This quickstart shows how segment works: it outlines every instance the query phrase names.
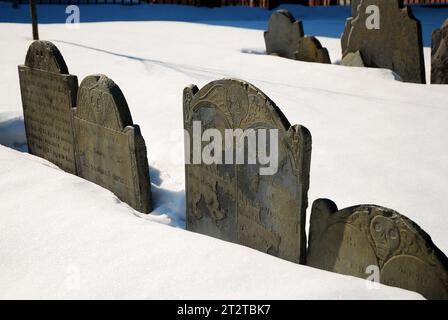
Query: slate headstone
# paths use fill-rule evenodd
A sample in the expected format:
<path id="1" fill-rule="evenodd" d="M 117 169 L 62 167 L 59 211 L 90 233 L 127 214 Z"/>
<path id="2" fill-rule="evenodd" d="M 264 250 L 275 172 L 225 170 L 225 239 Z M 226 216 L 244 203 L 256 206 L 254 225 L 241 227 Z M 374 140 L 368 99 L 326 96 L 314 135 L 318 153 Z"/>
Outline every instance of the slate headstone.
<path id="1" fill-rule="evenodd" d="M 380 283 L 418 292 L 428 299 L 448 299 L 448 259 L 434 244 L 429 235 L 411 220 L 393 210 L 374 205 L 363 205 L 347 208 L 339 211 L 336 205 L 331 201 L 326 199 L 319 199 L 314 202 L 311 214 L 307 262 L 309 266 L 325 270 L 367 279 L 375 270 L 379 272 L 377 279 Z"/>
<path id="2" fill-rule="evenodd" d="M 119 87 L 110 79 L 103 75 L 92 75 L 85 78 L 80 85 L 74 119 L 77 168 L 79 176 L 110 190 L 121 200 L 140 212 L 147 213 L 151 211 L 151 197 L 149 172 L 145 142 L 142 136 L 138 125 L 133 124 L 130 112 L 124 96 Z"/>
<path id="3" fill-rule="evenodd" d="M 268 30 L 264 34 L 267 54 L 272 54 L 291 59 L 295 59 L 296 53 L 300 39 L 304 37 L 303 25 L 301 21 L 296 21 L 291 13 L 286 10 L 278 10 L 273 13 L 269 19 Z"/>
<path id="4" fill-rule="evenodd" d="M 423 52 L 422 36 L 421 25 L 419 20 L 415 18 L 410 7 L 403 7 L 403 2 L 400 0 L 360 0 L 357 8 L 353 14 L 357 14 L 351 18 L 347 19 L 345 30 L 341 40 L 343 58 L 350 53 L 354 53 L 360 51 L 365 65 L 369 67 L 384 68 L 389 69 L 397 73 L 404 82 L 425 83 L 425 68 Z M 379 10 L 377 20 L 379 24 L 379 28 L 373 28 L 368 23 L 372 17 L 371 6 L 376 6 Z"/>
<path id="5" fill-rule="evenodd" d="M 18 66 L 25 127 L 28 146 L 28 151 L 32 154 L 48 160 L 69 173 L 76 174 L 73 133 L 72 109 L 75 105 L 78 86 L 77 77 L 69 74 L 68 69 L 60 52 L 55 45 L 47 41 L 34 41 L 30 46 L 26 55 L 25 64 Z"/>
<path id="6" fill-rule="evenodd" d="M 448 18 L 441 28 L 434 30 L 432 34 L 431 55 L 431 84 L 448 84 Z"/>
<path id="7" fill-rule="evenodd" d="M 306 242 L 305 227 L 311 151 L 311 135 L 305 127 L 291 125 L 279 109 L 267 96 L 254 86 L 242 80 L 226 79 L 211 82 L 200 90 L 194 85 L 184 89 L 184 128 L 188 133 L 186 174 L 187 220 L 187 229 L 196 232 L 247 246 L 275 256 L 295 262 L 304 262 Z M 248 159 L 243 163 L 225 161 L 208 164 L 193 161 L 194 153 L 188 150 L 198 148 L 194 141 L 193 126 L 198 122 L 200 130 L 215 129 L 225 138 L 225 129 L 248 131 L 252 129 L 257 133 L 264 129 L 277 131 L 277 139 L 273 138 L 270 132 L 266 133 L 278 147 L 278 170 L 269 175 L 260 174 L 260 168 L 265 166 L 258 160 L 251 164 Z M 224 151 L 232 150 L 232 154 L 236 153 L 236 142 L 245 138 L 241 132 L 229 147 L 222 146 Z M 199 146 L 199 151 L 207 147 L 207 142 L 202 142 Z M 248 142 L 243 147 L 247 156 Z"/>
<path id="8" fill-rule="evenodd" d="M 322 63 L 327 64 L 331 64 L 331 62 L 327 48 L 323 48 L 320 42 L 316 37 L 310 36 L 311 37 L 306 36 L 299 40 L 295 58 L 300 61 Z"/>

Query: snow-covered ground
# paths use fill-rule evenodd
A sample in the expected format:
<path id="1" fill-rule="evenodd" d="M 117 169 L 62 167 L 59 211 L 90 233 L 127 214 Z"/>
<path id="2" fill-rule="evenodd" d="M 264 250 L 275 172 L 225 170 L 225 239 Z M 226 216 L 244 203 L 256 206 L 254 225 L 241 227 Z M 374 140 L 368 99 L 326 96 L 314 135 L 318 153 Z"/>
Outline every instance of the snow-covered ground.
<path id="1" fill-rule="evenodd" d="M 411 218 L 427 231 L 442 251 L 448 252 L 448 218 L 444 202 L 448 192 L 448 87 L 397 82 L 391 71 L 305 63 L 265 55 L 263 33 L 270 11 L 260 9 L 236 8 L 207 9 L 176 6 L 143 6 L 123 9 L 124 18 L 120 22 L 116 6 L 81 6 L 81 15 L 106 21 L 82 23 L 79 29 L 68 29 L 61 23 L 66 17 L 64 6 L 38 6 L 44 23 L 39 26 L 40 37 L 56 44 L 64 56 L 70 72 L 81 79 L 90 74 L 104 72 L 120 86 L 128 102 L 135 123 L 139 124 L 147 144 L 155 211 L 144 219 L 106 190 L 63 172 L 41 159 L 0 146 L 0 297 L 57 298 L 343 298 L 410 298 L 419 297 L 405 291 L 387 287 L 368 291 L 363 280 L 332 274 L 283 261 L 246 248 L 184 231 L 185 216 L 184 176 L 182 134 L 182 89 L 191 82 L 201 87 L 210 81 L 226 77 L 242 78 L 254 84 L 274 100 L 292 123 L 305 125 L 313 135 L 313 148 L 309 200 L 328 196 L 341 207 L 364 203 L 373 203 L 392 208 Z M 0 11 L 0 144 L 22 151 L 26 150 L 17 68 L 24 60 L 31 34 L 26 5 L 17 11 L 2 3 Z M 343 28 L 349 8 L 305 8 L 289 5 L 297 18 L 304 19 L 305 33 L 317 35 L 335 63 L 340 60 L 340 41 L 335 37 Z M 426 44 L 431 29 L 440 26 L 444 17 L 448 17 L 448 9 L 416 8 L 415 15 L 422 20 Z M 428 78 L 430 51 L 426 46 L 425 50 Z"/>

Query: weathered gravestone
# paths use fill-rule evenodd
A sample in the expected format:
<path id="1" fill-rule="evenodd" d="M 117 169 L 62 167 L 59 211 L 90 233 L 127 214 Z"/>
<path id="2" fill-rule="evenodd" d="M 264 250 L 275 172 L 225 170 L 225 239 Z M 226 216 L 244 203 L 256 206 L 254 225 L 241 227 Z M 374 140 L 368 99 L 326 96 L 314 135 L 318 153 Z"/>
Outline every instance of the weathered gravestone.
<path id="1" fill-rule="evenodd" d="M 304 229 L 308 190 L 311 148 L 311 136 L 308 130 L 301 126 L 291 126 L 280 110 L 266 95 L 249 83 L 239 80 L 227 79 L 211 82 L 200 90 L 195 86 L 184 89 L 184 126 L 189 137 L 186 141 L 186 167 L 187 229 L 214 237 L 248 246 L 266 253 L 295 262 L 304 262 L 305 255 L 306 237 Z M 196 157 L 208 152 L 211 139 L 203 138 L 202 144 L 200 134 L 209 129 L 226 138 L 219 142 L 222 147 L 222 153 L 215 151 L 222 161 L 205 161 Z M 271 157 L 272 163 L 277 162 L 278 166 L 271 172 L 262 172 L 267 166 L 268 161 L 261 160 L 259 153 L 263 151 Z M 249 141 L 251 136 L 257 138 L 257 150 L 251 149 Z M 244 150 L 244 161 L 238 162 L 235 156 L 239 150 Z M 258 152 L 257 159 L 248 160 Z"/>
<path id="2" fill-rule="evenodd" d="M 322 46 L 318 39 L 314 37 L 305 37 L 304 34 L 303 25 L 301 21 L 296 21 L 291 13 L 286 10 L 278 10 L 271 15 L 268 26 L 268 30 L 264 34 L 267 54 L 273 55 L 277 55 L 281 57 L 303 61 L 310 62 L 327 63 L 331 63 L 327 49 L 322 47 Z"/>
<path id="3" fill-rule="evenodd" d="M 103 75 L 93 75 L 85 78 L 80 85 L 74 119 L 75 131 L 76 160 L 78 175 L 101 186 L 110 190 L 120 199 L 140 212 L 147 213 L 151 211 L 150 181 L 145 142 L 142 136 L 138 125 L 134 125 L 131 116 L 126 100 L 119 87 L 110 79 Z"/>
<path id="4" fill-rule="evenodd" d="M 72 110 L 75 104 L 78 85 L 77 77 L 68 73 L 67 67 L 61 54 L 55 45 L 47 41 L 35 41 L 30 46 L 26 55 L 25 64 L 18 67 L 22 100 L 25 127 L 29 152 L 52 162 L 69 173 L 76 174 L 73 135 Z"/>
<path id="5" fill-rule="evenodd" d="M 332 201 L 325 199 L 321 199 L 314 202 L 311 214 L 307 265 L 326 270 L 367 279 L 375 270 L 379 272 L 377 279 L 384 284 L 418 292 L 428 299 L 448 299 L 448 259 L 433 243 L 429 235 L 409 219 L 390 209 L 372 205 L 363 205 L 351 207 L 339 211 Z"/>
<path id="6" fill-rule="evenodd" d="M 286 10 L 278 10 L 271 15 L 268 25 L 268 30 L 264 34 L 267 54 L 275 54 L 281 57 L 292 59 L 295 59 L 296 53 L 300 39 L 304 37 L 303 25 L 301 21 L 296 21 L 291 13 Z"/>
<path id="7" fill-rule="evenodd" d="M 368 67 L 385 68 L 396 72 L 404 82 L 425 83 L 425 70 L 423 50 L 421 24 L 414 16 L 410 7 L 403 7 L 403 0 L 360 0 L 353 6 L 354 16 L 347 20 L 344 33 L 341 38 L 342 52 L 343 57 L 350 53 L 360 51 L 364 64 Z"/>
<path id="8" fill-rule="evenodd" d="M 304 37 L 299 40 L 298 46 L 295 55 L 296 60 L 304 61 L 309 62 L 314 62 L 327 64 L 331 64 L 331 62 L 327 48 L 323 48 L 321 44 L 317 38 L 312 36 L 310 37 Z"/>
<path id="9" fill-rule="evenodd" d="M 431 55 L 431 84 L 448 84 L 448 18 L 441 28 L 434 30 L 432 34 Z"/>

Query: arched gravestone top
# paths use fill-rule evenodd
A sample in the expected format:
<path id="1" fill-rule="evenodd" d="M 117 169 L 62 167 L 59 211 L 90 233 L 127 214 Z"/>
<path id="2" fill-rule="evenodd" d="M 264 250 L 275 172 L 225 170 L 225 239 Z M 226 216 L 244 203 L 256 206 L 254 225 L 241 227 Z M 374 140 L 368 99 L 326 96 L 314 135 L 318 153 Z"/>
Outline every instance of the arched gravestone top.
<path id="1" fill-rule="evenodd" d="M 69 74 L 68 69 L 62 55 L 57 47 L 52 43 L 48 41 L 37 40 L 32 43 L 29 48 L 26 57 L 25 61 L 25 65 L 31 68 L 36 69 L 42 70 L 54 73 L 65 74 Z"/>
<path id="2" fill-rule="evenodd" d="M 77 117 L 87 121 L 100 124 L 104 127 L 117 130 L 121 130 L 127 126 L 133 125 L 131 114 L 125 98 L 119 87 L 110 79 L 104 75 L 97 74 L 88 76 L 81 82 L 79 90 L 77 105 Z"/>
<path id="3" fill-rule="evenodd" d="M 193 121 L 200 121 L 202 132 L 206 129 L 217 129 L 224 138 L 226 129 L 241 130 L 275 129 L 278 134 L 278 169 L 273 175 L 263 175 L 259 174 L 260 164 L 237 164 L 233 163 L 213 164 L 193 164 L 191 151 L 186 166 L 187 229 L 196 232 L 244 245 L 281 258 L 296 262 L 304 262 L 306 242 L 305 221 L 311 152 L 311 135 L 305 127 L 296 125 L 292 126 L 280 110 L 267 96 L 254 86 L 244 81 L 235 79 L 224 79 L 209 83 L 200 90 L 193 85 L 184 89 L 184 126 L 190 136 L 190 146 L 192 142 Z"/>
<path id="4" fill-rule="evenodd" d="M 310 221 L 309 244 L 307 259 L 307 265 L 314 267 L 366 279 L 373 272 L 366 269 L 370 266 L 377 266 L 380 271 L 380 282 L 384 284 L 398 287 L 418 292 L 430 299 L 448 299 L 448 258 L 434 244 L 429 235 L 411 220 L 393 210 L 375 205 L 362 205 L 350 207 L 339 211 L 336 205 L 332 201 L 325 199 L 319 199 L 314 202 Z"/>
<path id="5" fill-rule="evenodd" d="M 286 10 L 277 10 L 271 16 L 268 25 L 268 30 L 264 34 L 267 54 L 272 54 L 291 59 L 295 59 L 295 53 L 297 50 L 299 40 L 304 37 L 303 25 L 301 21 L 296 21 L 291 13 Z"/>
<path id="6" fill-rule="evenodd" d="M 79 176 L 97 184 L 111 191 L 121 200 L 140 212 L 147 213 L 151 212 L 151 196 L 149 171 L 146 146 L 138 125 L 133 124 L 131 114 L 124 96 L 119 87 L 110 79 L 104 75 L 92 75 L 87 77 L 81 82 L 78 94 L 77 107 L 74 114 L 76 167 Z"/>
<path id="7" fill-rule="evenodd" d="M 345 57 L 349 52 L 354 53 L 359 50 L 363 58 L 364 63 L 367 67 L 384 68 L 389 69 L 397 73 L 404 82 L 422 83 L 426 83 L 422 36 L 422 30 L 420 21 L 414 16 L 410 7 L 404 7 L 402 0 L 359 0 L 359 6 L 355 7 L 358 2 L 353 5 L 354 11 L 353 16 L 347 19 L 345 29 L 341 38 L 342 56 Z M 373 5 L 379 8 L 380 29 L 367 29 L 366 22 L 371 14 L 366 12 L 367 7 Z"/>
<path id="8" fill-rule="evenodd" d="M 448 84 L 448 18 L 444 23 L 440 29 L 434 30 L 432 34 L 431 55 L 431 84 Z"/>

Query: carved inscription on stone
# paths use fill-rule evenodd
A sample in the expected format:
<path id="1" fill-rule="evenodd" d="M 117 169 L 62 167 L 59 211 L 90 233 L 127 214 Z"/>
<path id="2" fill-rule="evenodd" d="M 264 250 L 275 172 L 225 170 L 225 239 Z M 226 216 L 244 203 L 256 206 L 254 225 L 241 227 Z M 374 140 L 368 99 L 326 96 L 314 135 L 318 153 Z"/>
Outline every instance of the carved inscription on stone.
<path id="1" fill-rule="evenodd" d="M 208 129 L 215 129 L 225 138 L 225 129 L 240 129 L 244 132 L 263 129 L 275 129 L 278 133 L 278 170 L 273 175 L 260 175 L 260 168 L 264 166 L 258 161 L 252 164 L 247 161 L 239 164 L 226 162 L 208 164 L 194 162 L 194 154 L 188 150 L 186 169 L 187 227 L 190 230 L 247 246 L 295 262 L 304 262 L 306 237 L 304 229 L 308 190 L 311 146 L 311 137 L 309 131 L 301 126 L 291 126 L 279 109 L 269 98 L 258 89 L 244 81 L 226 79 L 212 82 L 199 90 L 195 85 L 184 89 L 184 126 L 189 135 L 190 141 L 185 148 L 200 149 L 206 147 L 207 141 L 195 147 L 193 139 L 193 124 L 199 122 L 202 133 Z M 243 137 L 237 135 L 231 146 L 235 155 L 236 142 Z M 245 153 L 248 156 L 248 143 L 244 143 Z"/>
<path id="2" fill-rule="evenodd" d="M 410 7 L 403 7 L 403 0 L 358 0 L 353 3 L 353 16 L 347 20 L 344 32 L 341 38 L 342 53 L 343 58 L 350 53 L 360 52 L 365 66 L 369 67 L 390 69 L 398 74 L 404 82 L 425 83 L 425 69 L 423 53 L 421 22 L 414 16 Z M 379 8 L 373 11 L 372 8 Z"/>
<path id="3" fill-rule="evenodd" d="M 138 126 L 134 125 L 125 99 L 120 89 L 114 82 L 103 75 L 93 75 L 85 78 L 80 85 L 74 120 L 75 128 L 76 155 L 78 174 L 84 178 L 112 191 L 117 197 L 139 211 L 145 213 L 151 211 L 149 170 L 147 160 L 145 143 Z"/>
<path id="4" fill-rule="evenodd" d="M 307 264 L 313 267 L 366 279 L 370 274 L 368 270 L 368 266 L 376 266 L 380 272 L 379 281 L 384 284 L 399 287 L 418 292 L 430 299 L 448 299 L 448 259 L 432 242 L 430 236 L 409 219 L 390 209 L 372 205 L 364 205 L 347 208 L 339 211 L 332 201 L 324 199 L 314 201 L 311 215 Z"/>
<path id="5" fill-rule="evenodd" d="M 29 153 L 47 159 L 69 173 L 76 174 L 76 169 L 74 152 L 72 110 L 75 104 L 78 85 L 77 77 L 69 74 L 62 56 L 57 48 L 51 43 L 47 41 L 35 41 L 30 46 L 26 57 L 25 64 L 18 67 L 25 125 Z"/>

